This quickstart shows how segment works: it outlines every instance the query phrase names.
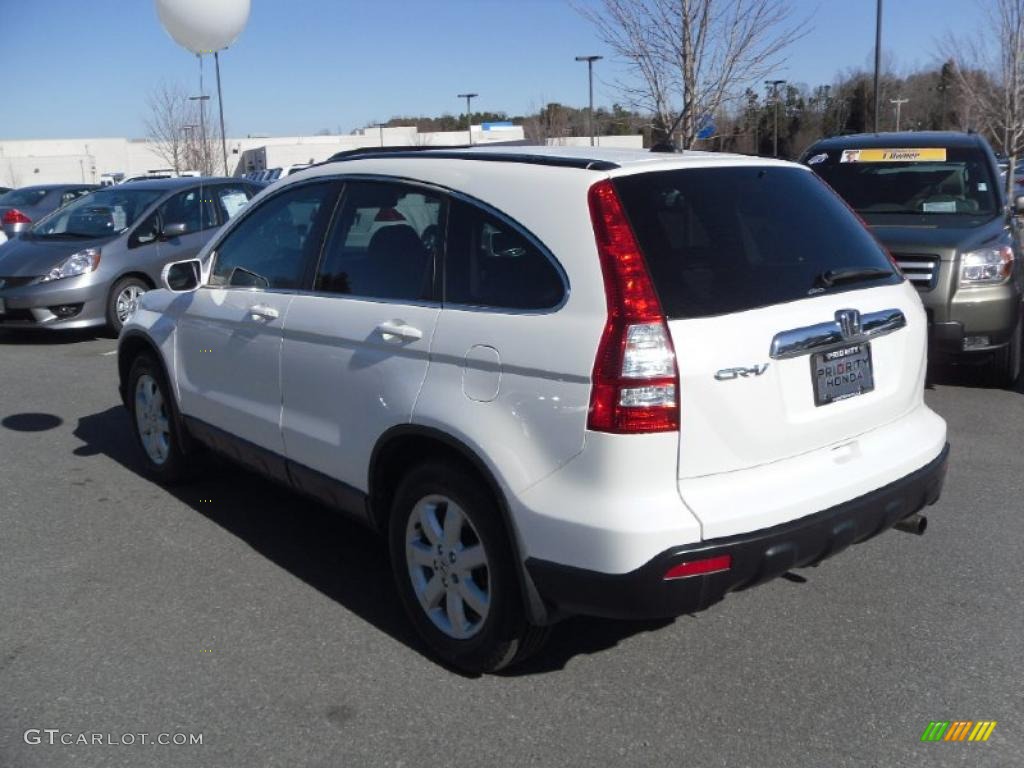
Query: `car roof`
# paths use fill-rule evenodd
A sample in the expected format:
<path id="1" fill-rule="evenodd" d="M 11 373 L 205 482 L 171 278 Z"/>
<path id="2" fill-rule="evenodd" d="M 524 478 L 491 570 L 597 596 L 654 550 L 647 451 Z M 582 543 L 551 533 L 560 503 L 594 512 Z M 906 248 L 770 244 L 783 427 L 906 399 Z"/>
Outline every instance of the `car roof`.
<path id="1" fill-rule="evenodd" d="M 530 164 L 574 168 L 603 172 L 618 171 L 632 172 L 668 168 L 680 168 L 716 165 L 761 165 L 790 164 L 768 158 L 727 153 L 694 151 L 674 152 L 653 152 L 646 150 L 591 147 L 519 146 L 504 146 L 494 147 L 475 146 L 471 147 L 427 148 L 407 147 L 385 148 L 365 148 L 337 153 L 323 163 L 314 164 L 311 168 L 321 168 L 343 162 L 362 160 L 411 159 L 453 159 Z"/>
<path id="2" fill-rule="evenodd" d="M 169 190 L 191 186 L 205 183 L 224 182 L 234 181 L 235 180 L 227 177 L 179 177 L 175 178 L 165 178 L 141 179 L 129 182 L 128 188 L 134 189 L 165 190 Z"/>
<path id="3" fill-rule="evenodd" d="M 820 140 L 813 145 L 814 150 L 888 148 L 977 148 L 982 146 L 982 140 L 979 134 L 951 131 L 906 131 L 908 132 L 867 133 L 836 136 Z"/>
<path id="4" fill-rule="evenodd" d="M 99 185 L 88 183 L 65 183 L 63 184 L 47 184 L 26 186 L 17 188 L 11 191 L 29 191 L 38 190 L 53 191 L 67 189 L 75 189 L 98 188 Z"/>

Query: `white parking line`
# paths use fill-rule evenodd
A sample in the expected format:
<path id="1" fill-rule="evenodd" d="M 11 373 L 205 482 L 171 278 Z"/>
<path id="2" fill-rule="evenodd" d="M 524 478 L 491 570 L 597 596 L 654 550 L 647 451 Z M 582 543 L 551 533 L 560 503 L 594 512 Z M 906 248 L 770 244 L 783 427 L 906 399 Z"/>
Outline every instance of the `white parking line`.
<path id="1" fill-rule="evenodd" d="M 106 352 L 100 353 L 101 356 L 111 356 L 117 354 L 118 350 L 114 349 Z"/>

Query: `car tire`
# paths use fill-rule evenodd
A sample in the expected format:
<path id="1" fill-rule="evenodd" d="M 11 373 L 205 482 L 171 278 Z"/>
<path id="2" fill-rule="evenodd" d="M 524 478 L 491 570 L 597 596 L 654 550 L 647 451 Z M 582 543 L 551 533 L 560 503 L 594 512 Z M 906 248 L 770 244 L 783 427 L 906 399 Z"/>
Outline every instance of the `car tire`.
<path id="1" fill-rule="evenodd" d="M 113 286 L 108 296 L 106 314 L 107 328 L 112 335 L 118 336 L 127 318 L 128 308 L 125 304 L 137 300 L 141 295 L 151 288 L 143 279 L 129 276 L 118 280 Z"/>
<path id="2" fill-rule="evenodd" d="M 127 384 L 127 402 L 134 437 L 142 455 L 144 473 L 162 484 L 174 484 L 191 478 L 195 473 L 194 450 L 185 430 L 163 367 L 152 355 L 144 353 L 137 356 L 132 363 Z"/>
<path id="3" fill-rule="evenodd" d="M 492 672 L 524 661 L 542 647 L 549 628 L 532 626 L 525 617 L 513 554 L 494 498 L 474 474 L 457 465 L 428 462 L 413 468 L 400 483 L 392 504 L 388 534 L 392 569 L 401 601 L 414 627 L 433 653 L 447 665 L 471 674 Z"/>
<path id="4" fill-rule="evenodd" d="M 998 387 L 1013 388 L 1021 376 L 1022 362 L 1024 355 L 1024 319 L 1021 319 L 1005 348 L 997 352 L 991 368 L 992 383 Z"/>

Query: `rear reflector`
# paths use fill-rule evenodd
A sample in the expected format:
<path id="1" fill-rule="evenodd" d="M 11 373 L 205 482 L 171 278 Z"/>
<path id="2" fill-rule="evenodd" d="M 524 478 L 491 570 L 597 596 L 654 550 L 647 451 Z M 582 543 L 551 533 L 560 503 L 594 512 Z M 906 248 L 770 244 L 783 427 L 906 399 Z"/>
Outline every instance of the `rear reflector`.
<path id="1" fill-rule="evenodd" d="M 675 565 L 665 573 L 662 580 L 671 580 L 685 578 L 700 575 L 706 575 L 728 571 L 731 567 L 731 555 L 727 554 L 705 559 L 686 562 Z"/>

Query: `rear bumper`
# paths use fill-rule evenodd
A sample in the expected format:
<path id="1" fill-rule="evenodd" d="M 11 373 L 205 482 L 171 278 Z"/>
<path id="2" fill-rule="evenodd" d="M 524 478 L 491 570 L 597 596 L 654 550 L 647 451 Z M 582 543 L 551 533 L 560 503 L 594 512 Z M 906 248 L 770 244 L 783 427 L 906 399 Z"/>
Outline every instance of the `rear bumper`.
<path id="1" fill-rule="evenodd" d="M 579 614 L 616 618 L 667 618 L 701 610 L 723 599 L 726 593 L 762 583 L 795 568 L 815 564 L 875 535 L 939 499 L 946 472 L 949 447 L 947 443 L 938 456 L 920 469 L 884 487 L 853 500 L 802 518 L 761 530 L 667 549 L 634 571 L 622 574 L 608 574 L 531 558 L 526 561 L 527 570 L 542 598 L 552 607 L 554 615 Z M 669 569 L 678 564 L 722 555 L 731 555 L 731 566 L 728 571 L 673 580 L 662 578 Z"/>

